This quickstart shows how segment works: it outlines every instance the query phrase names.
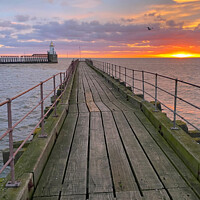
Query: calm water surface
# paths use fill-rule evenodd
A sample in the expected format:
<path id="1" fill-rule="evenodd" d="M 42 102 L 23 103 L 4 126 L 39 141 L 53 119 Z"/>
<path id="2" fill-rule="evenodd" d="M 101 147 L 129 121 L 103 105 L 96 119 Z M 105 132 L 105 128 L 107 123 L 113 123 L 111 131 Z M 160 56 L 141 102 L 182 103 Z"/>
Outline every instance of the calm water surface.
<path id="1" fill-rule="evenodd" d="M 4 101 L 7 98 L 12 97 L 27 89 L 28 89 L 58 72 L 65 71 L 71 62 L 72 59 L 59 59 L 59 64 L 22 64 L 0 65 L 0 102 Z M 96 59 L 99 60 L 104 61 L 134 69 L 144 70 L 165 75 L 200 85 L 200 59 L 169 59 L 165 58 L 161 59 L 138 58 L 136 59 Z M 35 105 L 39 102 L 39 97 L 40 91 L 37 89 L 18 99 L 13 101 L 12 106 L 13 124 L 22 117 Z M 24 139 L 26 135 L 30 132 L 37 122 L 41 111 L 37 110 L 22 123 L 14 130 L 14 140 L 17 141 Z M 179 85 L 178 94 L 183 98 L 191 102 L 200 107 L 200 91 L 187 86 Z M 189 106 L 179 102 L 178 107 L 178 112 L 186 117 L 186 119 L 191 120 L 196 126 L 200 127 L 199 112 L 195 109 L 193 109 Z M 6 106 L 0 107 L 0 135 L 6 131 L 7 125 L 7 119 Z M 159 100 L 165 101 L 166 105 L 173 109 L 173 98 L 170 96 L 160 92 L 158 95 Z M 172 93 L 174 90 L 174 83 L 164 80 L 158 79 L 158 84 L 164 88 L 169 89 Z M 2 158 L 1 151 L 8 147 L 8 139 L 7 137 L 2 141 L 0 141 L 0 168 L 2 165 Z M 45 92 L 46 93 L 52 89 L 54 83 L 50 82 L 44 86 Z M 144 87 L 150 91 L 153 96 L 154 90 L 148 86 Z M 147 76 L 146 79 L 154 83 L 153 77 Z M 4 177 L 10 169 L 7 169 L 0 177 Z M 164 112 L 167 112 L 168 116 L 172 117 L 171 113 L 164 109 Z M 138 88 L 141 88 L 141 83 L 136 83 Z M 49 99 L 45 104 L 46 106 L 50 104 Z M 145 96 L 146 99 L 153 100 L 149 97 Z M 135 74 L 139 77 L 142 74 Z"/>

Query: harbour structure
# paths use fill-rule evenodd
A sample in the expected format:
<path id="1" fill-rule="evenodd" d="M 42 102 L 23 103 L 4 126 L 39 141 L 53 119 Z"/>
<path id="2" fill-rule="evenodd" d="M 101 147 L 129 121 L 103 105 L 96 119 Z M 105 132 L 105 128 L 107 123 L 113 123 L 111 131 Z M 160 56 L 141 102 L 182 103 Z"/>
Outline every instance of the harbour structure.
<path id="1" fill-rule="evenodd" d="M 6 64 L 23 63 L 57 63 L 58 61 L 58 57 L 55 51 L 54 50 L 54 45 L 52 41 L 50 44 L 50 50 L 46 52 L 48 53 L 46 54 L 34 54 L 30 55 L 12 56 L 0 56 L 0 64 Z"/>
<path id="2" fill-rule="evenodd" d="M 176 120 L 172 121 L 157 107 L 157 94 L 155 94 L 155 100 L 154 104 L 145 100 L 145 94 L 149 92 L 144 88 L 148 82 L 145 78 L 145 72 L 141 71 L 142 79 L 135 79 L 135 70 L 130 77 L 128 69 L 108 63 L 87 60 L 80 62 L 74 60 L 62 78 L 62 73 L 57 75 L 60 79 L 60 87 L 54 86 L 54 97 L 51 105 L 45 115 L 41 105 L 41 119 L 36 126 L 41 126 L 40 130 L 36 133 L 29 145 L 15 165 L 15 176 L 9 176 L 0 183 L 0 199 L 4 199 L 63 200 L 136 200 L 164 199 L 173 200 L 183 199 L 192 200 L 200 199 L 200 145 L 176 124 Z M 142 84 L 142 94 L 137 94 L 135 82 L 140 80 Z M 43 105 L 43 81 L 37 86 L 41 87 L 41 104 Z M 7 100 L 4 104 L 8 104 L 8 111 L 15 98 Z M 18 148 L 9 158 L 9 162 L 13 161 Z M 9 122 L 8 134 L 15 130 Z M 50 78 L 55 84 L 55 76 Z M 8 112 L 9 120 L 11 119 L 11 112 Z M 131 76 L 131 88 L 128 80 Z M 55 93 L 55 88 L 59 88 L 59 92 Z M 175 94 L 174 102 L 179 96 Z M 156 73 L 155 80 L 160 76 Z M 159 88 L 156 81 L 155 88 Z M 30 132 L 29 137 L 34 133 Z M 43 121 L 48 114 L 48 118 Z"/>
<path id="3" fill-rule="evenodd" d="M 54 49 L 54 45 L 52 41 L 51 40 L 50 46 L 50 50 L 47 52 L 48 56 L 48 62 L 53 63 L 57 63 L 58 61 L 57 55 Z"/>

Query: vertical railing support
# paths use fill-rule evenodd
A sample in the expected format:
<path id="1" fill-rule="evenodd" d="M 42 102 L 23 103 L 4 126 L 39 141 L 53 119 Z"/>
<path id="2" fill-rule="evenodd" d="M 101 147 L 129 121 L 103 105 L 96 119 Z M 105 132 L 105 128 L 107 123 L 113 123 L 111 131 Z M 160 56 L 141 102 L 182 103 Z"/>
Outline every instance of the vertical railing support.
<path id="1" fill-rule="evenodd" d="M 106 63 L 106 72 L 108 75 L 108 63 Z"/>
<path id="2" fill-rule="evenodd" d="M 41 121 L 42 119 L 41 124 L 41 133 L 38 137 L 42 138 L 46 138 L 47 136 L 47 134 L 45 134 L 44 129 L 44 118 L 43 120 L 44 114 L 44 107 L 43 92 L 43 82 L 40 82 L 40 92 L 41 106 Z"/>
<path id="3" fill-rule="evenodd" d="M 174 102 L 174 106 L 173 115 L 174 113 L 173 127 L 170 129 L 174 130 L 178 130 L 178 127 L 176 127 L 176 117 L 177 103 L 177 91 L 178 83 L 178 79 L 175 79 L 175 89 Z"/>
<path id="4" fill-rule="evenodd" d="M 134 70 L 132 70 L 132 91 L 134 95 L 135 84 L 134 86 L 134 78 L 135 80 L 134 74 Z"/>
<path id="5" fill-rule="evenodd" d="M 143 101 L 145 98 L 144 97 L 145 93 L 145 89 L 144 76 L 144 71 L 142 71 L 142 85 L 143 97 Z"/>
<path id="6" fill-rule="evenodd" d="M 54 106 L 54 113 L 53 117 L 58 117 L 57 112 L 56 114 L 57 108 L 57 104 L 56 106 L 57 102 L 56 104 L 55 102 L 57 98 L 56 97 L 56 87 L 55 74 L 53 77 L 53 85 L 54 95 L 54 99 L 53 97 L 55 105 Z"/>
<path id="7" fill-rule="evenodd" d="M 119 82 L 121 79 L 121 66 L 119 66 Z"/>
<path id="8" fill-rule="evenodd" d="M 113 70 L 113 63 L 112 65 L 112 78 L 114 73 Z"/>
<path id="9" fill-rule="evenodd" d="M 14 155 L 13 144 L 13 137 L 12 120 L 12 114 L 11 101 L 12 103 L 11 99 L 8 98 L 7 100 L 8 100 L 7 106 L 8 122 L 9 138 L 9 150 L 10 156 L 9 154 L 9 159 L 12 158 L 11 163 L 10 161 L 11 175 L 11 181 L 8 181 L 6 185 L 6 187 L 10 188 L 11 187 L 19 187 L 20 183 L 20 182 L 15 181 L 15 173 L 14 164 L 14 160 L 13 153 Z"/>
<path id="10" fill-rule="evenodd" d="M 126 79 L 127 81 L 126 76 L 126 67 L 124 68 L 125 70 L 125 87 L 126 85 Z"/>
<path id="11" fill-rule="evenodd" d="M 157 78 L 158 76 L 156 72 L 155 77 L 155 108 L 154 112 L 157 112 L 158 111 L 157 102 Z"/>
<path id="12" fill-rule="evenodd" d="M 62 73 L 60 71 L 60 86 L 62 90 Z"/>
<path id="13" fill-rule="evenodd" d="M 115 78 L 117 78 L 116 75 L 116 64 L 115 67 Z"/>
<path id="14" fill-rule="evenodd" d="M 60 72 L 60 87 L 59 87 L 61 92 L 61 94 L 64 88 L 63 87 L 62 76 L 62 72 Z"/>
<path id="15" fill-rule="evenodd" d="M 65 75 L 66 73 L 64 71 L 63 75 L 63 79 L 64 87 L 66 86 L 66 76 Z"/>

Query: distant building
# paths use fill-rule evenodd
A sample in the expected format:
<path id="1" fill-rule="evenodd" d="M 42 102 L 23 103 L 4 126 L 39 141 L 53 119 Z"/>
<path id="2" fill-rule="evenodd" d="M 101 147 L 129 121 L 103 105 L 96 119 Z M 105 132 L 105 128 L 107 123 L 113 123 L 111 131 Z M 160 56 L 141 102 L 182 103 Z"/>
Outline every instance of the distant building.
<path id="1" fill-rule="evenodd" d="M 47 53 L 48 55 L 48 62 L 51 63 L 57 63 L 58 61 L 57 55 L 54 49 L 54 45 L 52 41 L 51 41 L 50 45 L 50 49 Z"/>
<path id="2" fill-rule="evenodd" d="M 46 54 L 34 54 L 30 55 L 14 56 L 0 56 L 0 64 L 9 63 L 7 64 L 18 63 L 58 63 L 58 60 L 57 55 L 54 49 L 54 45 L 52 41 L 51 40 L 50 46 L 50 50 L 46 52 L 48 53 Z"/>

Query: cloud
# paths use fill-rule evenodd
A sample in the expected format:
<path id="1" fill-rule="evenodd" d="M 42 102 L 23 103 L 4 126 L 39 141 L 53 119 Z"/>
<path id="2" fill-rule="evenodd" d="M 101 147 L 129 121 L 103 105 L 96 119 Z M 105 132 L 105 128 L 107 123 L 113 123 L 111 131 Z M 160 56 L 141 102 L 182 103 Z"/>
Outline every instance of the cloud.
<path id="1" fill-rule="evenodd" d="M 168 20 L 167 22 L 166 20 L 166 25 L 172 28 L 182 28 L 184 24 L 184 22 L 177 23 L 173 20 Z"/>
<path id="2" fill-rule="evenodd" d="M 26 30 L 31 28 L 31 26 L 29 25 L 16 23 L 9 21 L 0 21 L 0 27 L 5 28 L 3 29 L 8 28 L 12 28 L 18 30 Z"/>
<path id="3" fill-rule="evenodd" d="M 18 22 L 24 22 L 29 21 L 30 17 L 31 16 L 25 15 L 16 15 L 15 18 Z"/>
<path id="4" fill-rule="evenodd" d="M 174 2 L 179 3 L 186 3 L 195 2 L 199 2 L 199 0 L 173 0 Z"/>
<path id="5" fill-rule="evenodd" d="M 98 6 L 101 2 L 101 0 L 86 0 L 88 1 L 82 0 L 72 0 L 74 1 L 68 0 L 44 0 L 47 2 L 51 4 L 60 4 L 62 6 L 74 7 L 79 8 L 92 8 Z"/>
<path id="6" fill-rule="evenodd" d="M 121 18 L 121 21 L 124 23 L 131 23 L 135 21 L 135 19 L 133 18 Z"/>
<path id="7" fill-rule="evenodd" d="M 182 27 L 183 24 L 170 20 L 166 21 L 167 28 L 161 29 L 159 23 L 151 25 L 155 28 L 151 31 L 146 30 L 146 25 L 142 24 L 139 25 L 133 24 L 124 25 L 119 23 L 107 23 L 103 24 L 98 21 L 86 22 L 80 22 L 73 20 L 67 20 L 61 23 L 54 21 L 41 25 L 37 25 L 33 26 L 33 31 L 30 33 L 17 35 L 18 40 L 22 40 L 28 44 L 31 41 L 49 41 L 53 40 L 56 41 L 57 46 L 69 46 L 73 48 L 72 46 L 81 44 L 90 48 L 94 47 L 97 51 L 100 44 L 102 49 L 106 49 L 109 46 L 115 46 L 121 48 L 127 48 L 128 47 L 132 49 L 141 51 L 142 47 L 151 49 L 158 48 L 163 48 L 163 46 L 169 46 L 180 45 L 184 46 L 191 45 L 196 45 L 196 38 L 200 38 L 200 33 L 198 30 L 194 31 L 190 30 L 183 30 Z"/>

